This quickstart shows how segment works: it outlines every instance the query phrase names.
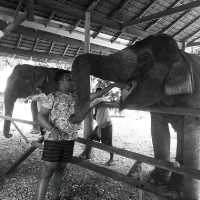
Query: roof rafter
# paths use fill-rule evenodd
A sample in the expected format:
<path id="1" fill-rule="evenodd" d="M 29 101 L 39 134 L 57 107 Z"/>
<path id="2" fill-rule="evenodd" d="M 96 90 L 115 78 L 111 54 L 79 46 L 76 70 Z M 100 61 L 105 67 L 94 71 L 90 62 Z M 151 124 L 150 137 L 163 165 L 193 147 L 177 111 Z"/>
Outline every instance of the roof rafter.
<path id="1" fill-rule="evenodd" d="M 21 34 L 31 37 L 41 39 L 45 38 L 46 39 L 51 41 L 64 43 L 80 47 L 82 47 L 84 46 L 84 42 L 80 40 L 70 38 L 54 34 L 54 33 L 47 32 L 45 31 L 37 30 L 19 25 L 21 26 L 18 26 L 17 30 L 13 31 L 14 33 Z M 107 51 L 108 53 L 112 53 L 116 51 L 114 49 L 101 46 L 93 44 L 91 44 L 91 49 L 94 50 L 92 49 L 99 51 Z M 0 20 L 0 29 L 1 29 L 6 26 L 6 23 L 4 21 Z"/>
<path id="2" fill-rule="evenodd" d="M 143 15 L 150 9 L 148 8 L 152 8 L 150 7 L 157 1 L 154 0 L 152 0 L 148 3 L 150 4 L 148 4 L 142 9 L 140 13 L 139 13 L 135 16 L 132 17 L 131 20 L 138 18 L 138 17 Z M 110 40 L 111 44 L 112 43 L 116 40 L 117 40 L 118 36 L 119 38 L 120 36 L 123 31 L 123 28 L 122 30 L 118 32 L 115 34 L 114 35 Z"/>
<path id="3" fill-rule="evenodd" d="M 45 25 L 46 26 L 48 26 L 49 22 L 52 20 L 56 13 L 56 11 L 52 11 Z M 66 1 L 64 0 L 58 0 L 58 2 L 60 2 L 64 3 Z"/>
<path id="4" fill-rule="evenodd" d="M 187 28 L 196 21 L 198 21 L 200 18 L 200 16 L 197 17 L 192 20 L 187 24 L 184 26 L 178 31 L 171 36 L 174 37 L 181 33 L 181 32 Z"/>
<path id="5" fill-rule="evenodd" d="M 0 47 L 0 52 L 10 54 L 14 55 L 12 54 L 15 54 L 20 55 L 28 57 L 34 57 L 42 59 L 53 60 L 63 60 L 69 63 L 72 63 L 73 61 L 73 57 L 67 56 L 61 56 L 53 54 L 54 55 L 50 54 L 41 52 L 38 52 L 34 51 L 34 52 L 30 50 L 16 49 L 17 48 L 13 49 L 6 47 Z"/>
<path id="6" fill-rule="evenodd" d="M 188 43 L 187 46 L 188 47 L 196 46 L 200 46 L 200 42 L 191 42 L 193 43 Z"/>
<path id="7" fill-rule="evenodd" d="M 185 41 L 197 34 L 199 31 L 200 33 L 200 29 L 198 29 L 196 30 L 190 34 L 181 39 L 183 41 Z"/>
<path id="8" fill-rule="evenodd" d="M 187 28 L 196 21 L 198 21 L 200 18 L 200 16 L 196 17 L 187 24 L 180 29 L 175 33 L 171 36 L 174 37 L 178 35 L 180 33 Z"/>
<path id="9" fill-rule="evenodd" d="M 121 0 L 121 1 L 118 6 L 111 11 L 107 16 L 110 20 L 111 19 L 118 13 L 120 13 L 121 10 L 125 7 L 126 7 L 126 6 L 129 2 L 131 0 Z M 96 38 L 97 36 L 101 31 L 103 27 L 104 26 L 100 26 L 97 31 L 95 31 L 92 35 L 93 38 Z"/>
<path id="10" fill-rule="evenodd" d="M 148 23 L 147 28 L 146 26 L 144 30 L 147 31 L 149 30 L 147 29 L 149 29 L 159 22 L 159 20 L 160 22 L 162 18 L 158 18 L 160 19 L 157 19 L 149 24 Z M 180 4 L 178 3 L 182 0 L 175 0 L 172 4 L 167 7 L 166 10 L 170 9 L 178 4 Z"/>
<path id="11" fill-rule="evenodd" d="M 178 16 L 180 17 L 178 17 L 171 23 L 165 27 L 161 29 L 158 33 L 163 33 L 168 29 L 171 27 L 177 22 L 185 15 L 189 13 L 191 10 L 190 9 L 188 10 L 184 11 L 186 12 L 180 13 L 182 14 Z"/>
<path id="12" fill-rule="evenodd" d="M 92 12 L 95 8 L 100 2 L 102 0 L 93 0 L 87 7 L 85 11 L 86 12 Z M 69 31 L 70 33 L 73 32 L 73 31 L 76 27 L 80 25 L 81 21 L 81 19 L 78 19 L 74 24 L 70 26 Z"/>
<path id="13" fill-rule="evenodd" d="M 193 43 L 197 40 L 200 39 L 200 35 L 199 37 L 197 37 L 191 40 L 188 44 L 189 45 Z"/>
<path id="14" fill-rule="evenodd" d="M 84 20 L 85 16 L 85 11 L 82 10 L 74 7 L 69 4 L 70 5 L 59 3 L 53 0 L 45 0 L 39 1 L 41 0 L 35 0 L 38 4 L 45 5 L 45 6 L 58 11 L 77 18 L 80 19 Z M 112 29 L 119 30 L 121 30 L 121 23 L 111 20 L 105 17 L 106 16 L 101 13 L 97 12 L 94 13 L 96 14 L 91 15 L 91 22 L 93 22 L 100 25 L 108 27 Z M 148 35 L 146 32 L 133 27 L 130 29 L 127 27 L 125 30 L 126 33 L 131 34 L 140 38 L 146 37 Z"/>
<path id="15" fill-rule="evenodd" d="M 137 24 L 151 20 L 160 18 L 161 17 L 162 17 L 176 13 L 189 9 L 193 8 L 198 7 L 200 6 L 200 1 L 198 0 L 196 1 L 192 1 L 194 2 L 189 3 L 169 9 L 164 11 L 158 12 L 154 14 L 132 20 L 129 21 L 124 24 L 123 23 L 123 27 L 131 26 Z"/>

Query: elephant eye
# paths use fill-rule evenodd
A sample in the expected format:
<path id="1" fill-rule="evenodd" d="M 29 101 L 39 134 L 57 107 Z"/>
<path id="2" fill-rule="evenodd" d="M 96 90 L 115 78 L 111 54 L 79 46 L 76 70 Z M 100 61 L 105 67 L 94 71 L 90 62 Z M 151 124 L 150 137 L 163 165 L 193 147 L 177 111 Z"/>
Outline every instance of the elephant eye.
<path id="1" fill-rule="evenodd" d="M 144 74 L 145 74 L 152 68 L 153 64 L 153 60 L 152 55 L 149 54 L 151 53 L 145 52 L 141 54 L 138 56 L 138 69 L 140 73 L 140 76 L 144 76 Z"/>

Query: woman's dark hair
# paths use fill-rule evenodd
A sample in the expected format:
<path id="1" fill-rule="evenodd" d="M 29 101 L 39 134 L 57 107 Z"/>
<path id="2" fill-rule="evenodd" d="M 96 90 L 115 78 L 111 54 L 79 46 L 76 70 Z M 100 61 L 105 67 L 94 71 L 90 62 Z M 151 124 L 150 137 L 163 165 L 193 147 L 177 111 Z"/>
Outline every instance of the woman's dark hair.
<path id="1" fill-rule="evenodd" d="M 55 79 L 54 79 L 57 84 L 60 80 L 62 80 L 64 76 L 69 75 L 70 77 L 71 73 L 72 72 L 65 70 L 58 70 L 55 75 Z"/>

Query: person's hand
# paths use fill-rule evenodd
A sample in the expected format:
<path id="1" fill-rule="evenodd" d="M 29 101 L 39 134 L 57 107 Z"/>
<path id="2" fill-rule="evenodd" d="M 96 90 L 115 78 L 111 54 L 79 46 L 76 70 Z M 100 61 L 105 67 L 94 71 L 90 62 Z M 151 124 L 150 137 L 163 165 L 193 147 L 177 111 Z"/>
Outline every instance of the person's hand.
<path id="1" fill-rule="evenodd" d="M 54 140 L 58 140 L 61 136 L 61 133 L 59 129 L 55 127 L 54 127 L 50 130 L 51 134 L 51 135 Z"/>

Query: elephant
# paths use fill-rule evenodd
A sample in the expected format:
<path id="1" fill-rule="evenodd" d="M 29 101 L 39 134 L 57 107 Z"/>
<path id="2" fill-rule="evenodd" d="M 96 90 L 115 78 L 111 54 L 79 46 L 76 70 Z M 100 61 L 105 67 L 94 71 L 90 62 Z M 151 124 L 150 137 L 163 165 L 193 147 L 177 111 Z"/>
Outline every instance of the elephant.
<path id="1" fill-rule="evenodd" d="M 107 55 L 100 55 L 84 54 L 76 57 L 72 65 L 72 76 L 75 82 L 77 94 L 74 114 L 70 116 L 71 123 L 78 123 L 82 121 L 86 115 L 89 109 L 89 99 L 90 83 L 89 74 L 105 80 L 129 84 L 133 81 L 137 83 L 134 89 L 120 104 L 121 109 L 130 109 L 134 106 L 140 106 L 140 107 L 161 105 L 168 107 L 181 106 L 191 108 L 200 108 L 200 58 L 196 55 L 189 54 L 179 49 L 177 43 L 171 36 L 164 34 L 155 34 L 146 38 L 113 54 Z M 200 127 L 200 118 L 196 116 L 164 114 L 151 112 L 151 131 L 154 154 L 155 158 L 170 161 L 170 136 L 168 123 L 171 123 L 177 133 L 177 141 L 176 160 L 185 167 L 199 169 L 200 167 L 200 136 L 198 131 Z M 187 199 L 200 200 L 200 182 L 188 176 L 183 176 L 173 173 L 169 176 L 169 172 L 156 168 L 151 174 L 152 178 L 159 180 L 166 180 L 167 183 L 180 194 L 180 199 Z"/>
<path id="2" fill-rule="evenodd" d="M 8 77 L 4 95 L 5 115 L 8 116 L 12 117 L 15 101 L 19 98 L 26 98 L 32 95 L 38 94 L 38 90 L 46 94 L 48 94 L 55 91 L 56 89 L 56 76 L 58 73 L 62 73 L 66 72 L 66 70 L 54 68 L 49 68 L 41 66 L 34 66 L 26 64 L 21 64 L 23 65 L 18 64 L 20 65 L 15 66 L 10 76 Z M 5 119 L 4 123 L 3 132 L 4 136 L 8 138 L 12 136 L 9 132 L 10 132 L 10 121 Z M 37 108 L 37 101 L 32 101 L 31 104 L 31 109 L 34 123 L 35 122 L 37 121 L 37 115 L 38 111 Z M 36 126 L 38 125 L 33 125 Z"/>

